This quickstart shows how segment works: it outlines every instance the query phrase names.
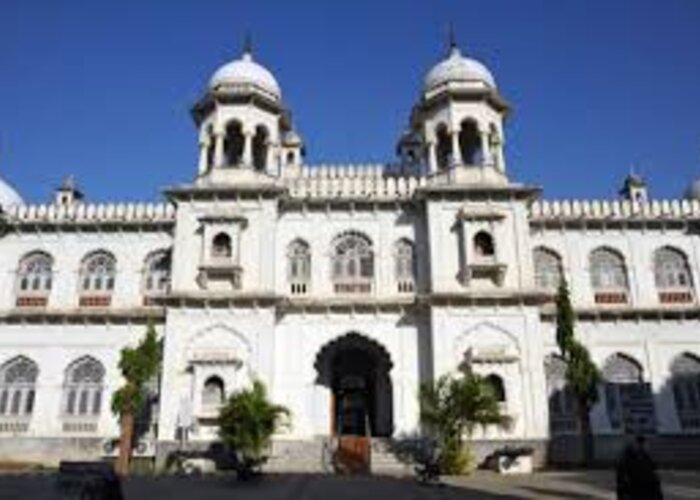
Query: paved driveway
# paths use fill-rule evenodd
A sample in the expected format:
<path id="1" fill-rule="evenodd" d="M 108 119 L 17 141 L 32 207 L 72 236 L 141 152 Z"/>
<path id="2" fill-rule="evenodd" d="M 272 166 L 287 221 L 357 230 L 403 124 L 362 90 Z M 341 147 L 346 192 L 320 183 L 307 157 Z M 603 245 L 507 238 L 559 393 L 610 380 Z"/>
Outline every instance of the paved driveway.
<path id="1" fill-rule="evenodd" d="M 270 475 L 252 483 L 241 483 L 228 476 L 219 476 L 195 478 L 153 477 L 133 477 L 124 482 L 125 500 L 219 500 L 332 500 L 377 499 L 381 500 L 478 499 L 489 500 L 525 498 L 530 499 L 614 499 L 613 476 L 611 471 L 590 471 L 565 473 L 540 473 L 530 476 L 506 477 L 480 472 L 466 478 L 447 478 L 445 487 L 422 487 L 412 478 L 323 476 L 319 475 Z M 46 475 L 0 476 L 0 499 L 59 499 L 54 487 L 54 476 Z M 667 499 L 676 500 L 700 499 L 700 473 L 688 472 L 665 472 L 664 477 L 664 489 Z"/>

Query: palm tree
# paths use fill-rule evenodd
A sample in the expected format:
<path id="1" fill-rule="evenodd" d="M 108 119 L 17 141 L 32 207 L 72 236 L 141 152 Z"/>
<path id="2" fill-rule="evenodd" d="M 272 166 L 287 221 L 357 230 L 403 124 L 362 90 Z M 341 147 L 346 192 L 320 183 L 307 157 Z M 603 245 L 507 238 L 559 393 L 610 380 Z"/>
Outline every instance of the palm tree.
<path id="1" fill-rule="evenodd" d="M 464 440 L 471 435 L 477 426 L 497 425 L 502 428 L 510 424 L 510 418 L 502 413 L 501 405 L 493 388 L 487 380 L 475 373 L 467 372 L 457 377 L 446 375 L 437 380 L 434 384 L 428 383 L 422 385 L 419 396 L 421 409 L 420 417 L 421 421 L 437 440 L 440 451 L 440 470 L 445 473 L 463 473 L 468 466 L 469 456 Z"/>
<path id="2" fill-rule="evenodd" d="M 268 399 L 265 385 L 261 381 L 255 380 L 252 388 L 239 391 L 231 395 L 222 407 L 218 418 L 219 434 L 224 443 L 237 453 L 239 464 L 239 474 L 244 478 L 266 461 L 272 434 L 283 424 L 283 419 L 290 414 L 289 410 L 283 406 L 271 403 Z"/>

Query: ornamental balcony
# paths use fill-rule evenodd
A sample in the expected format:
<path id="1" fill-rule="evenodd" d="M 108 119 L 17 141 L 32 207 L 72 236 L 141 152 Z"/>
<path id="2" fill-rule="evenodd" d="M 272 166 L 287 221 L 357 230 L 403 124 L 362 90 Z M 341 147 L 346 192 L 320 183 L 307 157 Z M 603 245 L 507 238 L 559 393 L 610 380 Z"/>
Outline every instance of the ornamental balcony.
<path id="1" fill-rule="evenodd" d="M 492 257 L 482 257 L 466 265 L 462 273 L 462 281 L 465 286 L 468 286 L 472 280 L 489 280 L 499 287 L 503 285 L 507 268 L 506 264 L 498 261 Z"/>
<path id="2" fill-rule="evenodd" d="M 235 263 L 229 258 L 213 258 L 199 265 L 198 270 L 197 282 L 201 288 L 214 291 L 236 291 L 242 289 L 242 280 L 243 268 L 239 265 Z"/>

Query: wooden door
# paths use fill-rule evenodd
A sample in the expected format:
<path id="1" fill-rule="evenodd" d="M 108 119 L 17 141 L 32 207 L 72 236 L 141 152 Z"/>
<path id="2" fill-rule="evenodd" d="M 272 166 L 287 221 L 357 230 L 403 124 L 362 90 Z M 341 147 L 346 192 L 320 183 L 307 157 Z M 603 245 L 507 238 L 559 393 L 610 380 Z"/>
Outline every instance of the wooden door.
<path id="1" fill-rule="evenodd" d="M 338 446 L 336 454 L 336 462 L 339 472 L 354 474 L 368 473 L 370 469 L 370 439 L 365 436 L 354 436 L 348 435 L 346 436 L 339 436 L 338 441 Z"/>

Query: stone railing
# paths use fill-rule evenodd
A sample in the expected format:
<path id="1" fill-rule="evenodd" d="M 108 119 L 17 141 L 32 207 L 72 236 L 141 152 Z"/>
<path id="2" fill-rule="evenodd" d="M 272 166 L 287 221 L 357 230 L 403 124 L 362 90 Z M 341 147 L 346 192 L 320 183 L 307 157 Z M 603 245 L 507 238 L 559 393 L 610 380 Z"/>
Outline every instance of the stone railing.
<path id="1" fill-rule="evenodd" d="M 52 224 L 71 223 L 130 223 L 139 224 L 175 222 L 175 207 L 167 203 L 114 203 L 98 204 L 76 203 L 68 205 L 47 204 L 33 205 L 20 205 L 8 207 L 5 213 L 6 220 L 10 223 L 47 223 Z"/>
<path id="2" fill-rule="evenodd" d="M 684 220 L 700 218 L 700 200 L 675 199 L 673 200 L 654 200 L 646 202 L 642 202 L 627 200 L 540 200 L 533 203 L 530 207 L 530 220 L 535 221 L 560 220 L 646 220 L 650 219 L 663 220 Z"/>
<path id="3" fill-rule="evenodd" d="M 298 176 L 288 177 L 283 180 L 293 198 L 345 199 L 390 200 L 411 198 L 418 187 L 427 186 L 430 181 L 426 177 L 394 175 L 391 166 L 380 164 L 372 164 L 368 165 L 357 164 L 353 165 L 331 165 L 305 166 L 301 168 Z"/>

